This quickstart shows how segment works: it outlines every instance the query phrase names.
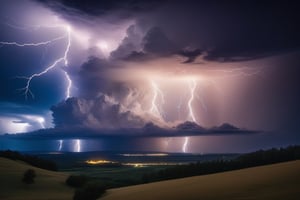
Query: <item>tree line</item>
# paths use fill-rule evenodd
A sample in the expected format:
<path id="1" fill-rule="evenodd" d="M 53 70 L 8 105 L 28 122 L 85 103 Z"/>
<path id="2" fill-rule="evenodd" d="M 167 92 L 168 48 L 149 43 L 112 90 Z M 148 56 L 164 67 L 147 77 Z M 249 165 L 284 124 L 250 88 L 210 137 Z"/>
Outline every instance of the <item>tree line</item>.
<path id="1" fill-rule="evenodd" d="M 143 183 L 172 179 L 187 177 L 191 176 L 202 175 L 221 172 L 240 169 L 251 167 L 258 166 L 283 162 L 300 159 L 300 146 L 290 146 L 286 148 L 282 148 L 278 149 L 274 148 L 267 150 L 261 150 L 254 152 L 241 155 L 234 159 L 230 160 L 218 160 L 201 162 L 193 163 L 186 165 L 179 165 L 160 170 L 156 172 L 147 173 L 143 175 L 142 180 Z"/>
<path id="2" fill-rule="evenodd" d="M 30 155 L 22 154 L 16 151 L 6 150 L 4 151 L 0 151 L 0 157 L 4 157 L 13 160 L 18 160 L 23 161 L 33 166 L 48 170 L 55 171 L 58 169 L 56 163 L 52 161 L 43 159 L 36 156 Z"/>

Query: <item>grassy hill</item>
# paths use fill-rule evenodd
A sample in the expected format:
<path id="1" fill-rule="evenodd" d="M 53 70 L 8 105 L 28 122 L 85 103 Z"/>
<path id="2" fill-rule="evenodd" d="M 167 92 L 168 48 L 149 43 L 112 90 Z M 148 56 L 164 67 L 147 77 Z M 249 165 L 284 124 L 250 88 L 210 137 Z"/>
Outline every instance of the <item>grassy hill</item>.
<path id="1" fill-rule="evenodd" d="M 99 199 L 104 200 L 118 200 L 122 199 L 131 200 L 151 200 L 155 199 L 158 200 L 162 199 L 179 200 L 185 199 L 187 200 L 202 199 L 206 200 L 221 199 L 248 200 L 265 200 L 270 199 L 275 200 L 280 199 L 295 200 L 299 198 L 300 194 L 300 160 L 251 168 L 215 174 L 192 177 L 140 185 L 120 188 L 108 190 L 106 194 Z M 64 183 L 68 175 L 63 173 L 49 171 L 33 167 L 20 161 L 15 161 L 0 157 L 0 199 L 11 200 L 21 200 L 25 199 L 36 200 L 71 200 L 74 193 L 73 189 L 68 187 Z M 35 183 L 28 185 L 21 181 L 23 174 L 28 169 L 34 169 L 36 173 Z"/>
<path id="2" fill-rule="evenodd" d="M 36 200 L 63 200 L 72 199 L 73 193 L 73 189 L 68 187 L 64 183 L 68 176 L 67 174 L 45 170 L 31 166 L 20 161 L 15 161 L 0 157 L 0 199 L 11 200 L 21 200 L 25 199 Z M 24 173 L 28 169 L 34 169 L 36 173 L 35 183 L 27 185 L 21 181 Z"/>
<path id="3" fill-rule="evenodd" d="M 300 193 L 300 160 L 257 167 L 215 174 L 191 177 L 174 180 L 166 181 L 134 186 L 108 190 L 101 200 L 117 200 L 121 199 L 132 200 L 154 200 L 152 199 L 161 200 L 165 199 L 176 200 L 180 200 L 184 199 L 189 200 L 197 200 L 201 199 L 206 200 L 223 199 L 246 200 L 283 200 L 294 200 L 299 199 Z"/>

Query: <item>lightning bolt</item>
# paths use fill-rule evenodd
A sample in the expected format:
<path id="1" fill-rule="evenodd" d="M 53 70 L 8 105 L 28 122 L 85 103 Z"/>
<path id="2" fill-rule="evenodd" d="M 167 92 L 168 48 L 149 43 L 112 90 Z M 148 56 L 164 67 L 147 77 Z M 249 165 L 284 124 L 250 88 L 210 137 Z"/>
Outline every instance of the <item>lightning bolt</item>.
<path id="1" fill-rule="evenodd" d="M 59 151 L 61 151 L 63 146 L 63 140 L 59 140 Z"/>
<path id="2" fill-rule="evenodd" d="M 192 104 L 193 101 L 195 96 L 195 90 L 197 86 L 197 84 L 196 80 L 192 79 L 191 81 L 190 79 L 188 83 L 190 92 L 190 97 L 188 101 L 189 118 L 194 122 L 196 122 L 196 120 L 193 109 Z M 189 137 L 185 137 L 184 140 L 184 142 L 182 148 L 182 152 L 186 153 L 187 152 L 187 148 L 189 141 Z"/>
<path id="3" fill-rule="evenodd" d="M 153 95 L 154 93 L 151 103 L 151 107 L 150 112 L 157 116 L 159 116 L 159 118 L 162 118 L 163 116 L 163 112 L 161 110 L 163 109 L 159 109 L 159 106 L 157 105 L 158 97 L 159 96 L 163 105 L 165 102 L 164 96 L 163 93 L 158 86 L 157 83 L 152 80 L 151 83 L 151 84 L 153 91 Z"/>
<path id="4" fill-rule="evenodd" d="M 39 77 L 44 75 L 54 68 L 58 67 L 60 63 L 63 63 L 66 68 L 68 65 L 68 55 L 71 45 L 71 27 L 69 26 L 57 26 L 54 28 L 59 28 L 63 27 L 66 31 L 66 34 L 62 36 L 46 41 L 35 43 L 26 43 L 10 42 L 6 42 L 0 41 L 1 46 L 2 45 L 12 45 L 20 47 L 38 47 L 44 45 L 48 45 L 57 41 L 68 38 L 67 39 L 67 43 L 66 47 L 62 56 L 54 61 L 54 62 L 41 72 L 35 73 L 28 77 L 25 76 L 19 77 L 16 78 L 22 78 L 26 80 L 27 80 L 25 85 L 26 86 L 18 90 L 24 91 L 25 98 L 28 99 L 28 95 L 30 95 L 34 99 L 34 95 L 30 89 L 31 84 L 32 80 Z M 70 91 L 72 86 L 72 82 L 67 72 L 65 70 L 64 75 L 67 81 L 67 85 L 65 97 L 66 99 L 70 97 Z"/>
<path id="5" fill-rule="evenodd" d="M 12 42 L 8 42 L 0 41 L 0 44 L 5 45 L 11 45 L 20 47 L 35 46 L 35 47 L 39 46 L 46 45 L 50 44 L 59 40 L 65 39 L 67 37 L 65 36 L 62 36 L 58 37 L 48 41 L 46 41 L 35 43 L 24 43 Z"/>
<path id="6" fill-rule="evenodd" d="M 81 140 L 80 139 L 76 139 L 75 142 L 75 152 L 81 152 Z"/>
<path id="7" fill-rule="evenodd" d="M 72 81 L 70 77 L 66 71 L 65 70 L 64 74 L 68 84 L 67 83 L 66 93 L 65 95 L 67 100 L 69 97 L 70 99 L 71 93 L 70 93 L 72 85 Z"/>
<path id="8" fill-rule="evenodd" d="M 193 109 L 192 104 L 195 95 L 194 94 L 197 84 L 195 80 L 193 79 L 189 81 L 190 97 L 189 101 L 188 101 L 189 117 L 193 120 L 191 121 L 196 122 L 196 120 Z"/>

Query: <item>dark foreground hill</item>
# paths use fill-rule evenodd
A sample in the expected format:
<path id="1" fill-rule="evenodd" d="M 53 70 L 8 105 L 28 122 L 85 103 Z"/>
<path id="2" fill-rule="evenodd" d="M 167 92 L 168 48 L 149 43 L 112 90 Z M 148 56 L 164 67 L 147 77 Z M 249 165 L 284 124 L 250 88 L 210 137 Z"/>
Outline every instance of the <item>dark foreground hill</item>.
<path id="1" fill-rule="evenodd" d="M 132 200 L 154 200 L 152 199 L 161 200 L 167 199 L 174 200 L 197 200 L 201 199 L 210 200 L 224 199 L 265 200 L 298 200 L 300 195 L 300 162 L 299 160 L 293 161 L 281 163 L 226 172 L 208 175 L 198 176 L 173 180 L 152 183 L 109 190 L 105 196 L 100 199 L 103 200 L 117 200 L 121 199 Z"/>
<path id="2" fill-rule="evenodd" d="M 71 199 L 74 193 L 73 189 L 69 187 L 65 184 L 68 174 L 57 172 L 50 171 L 31 166 L 21 161 L 16 161 L 5 158 L 0 157 L 0 199 L 7 200 L 22 200 L 26 199 L 35 200 L 41 200 L 45 199 L 50 200 L 64 200 Z M 36 176 L 34 184 L 27 184 L 21 181 L 24 173 L 27 169 L 34 169 Z"/>

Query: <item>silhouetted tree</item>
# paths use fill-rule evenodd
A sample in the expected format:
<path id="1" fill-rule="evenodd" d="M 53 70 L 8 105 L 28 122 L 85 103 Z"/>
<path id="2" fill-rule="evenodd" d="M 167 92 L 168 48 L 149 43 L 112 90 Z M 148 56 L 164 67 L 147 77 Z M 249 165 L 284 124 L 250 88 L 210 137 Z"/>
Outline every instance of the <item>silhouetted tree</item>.
<path id="1" fill-rule="evenodd" d="M 66 184 L 72 187 L 82 187 L 87 181 L 87 177 L 83 175 L 71 175 L 67 178 L 66 183 Z"/>
<path id="2" fill-rule="evenodd" d="M 101 196 L 101 195 L 105 193 L 106 189 L 102 184 L 98 183 L 89 183 L 82 188 L 76 189 L 75 194 L 74 192 L 73 200 L 95 200 Z"/>
<path id="3" fill-rule="evenodd" d="M 23 177 L 22 181 L 27 184 L 31 184 L 34 183 L 34 179 L 36 176 L 36 174 L 34 170 L 33 169 L 29 169 L 25 171 Z"/>

